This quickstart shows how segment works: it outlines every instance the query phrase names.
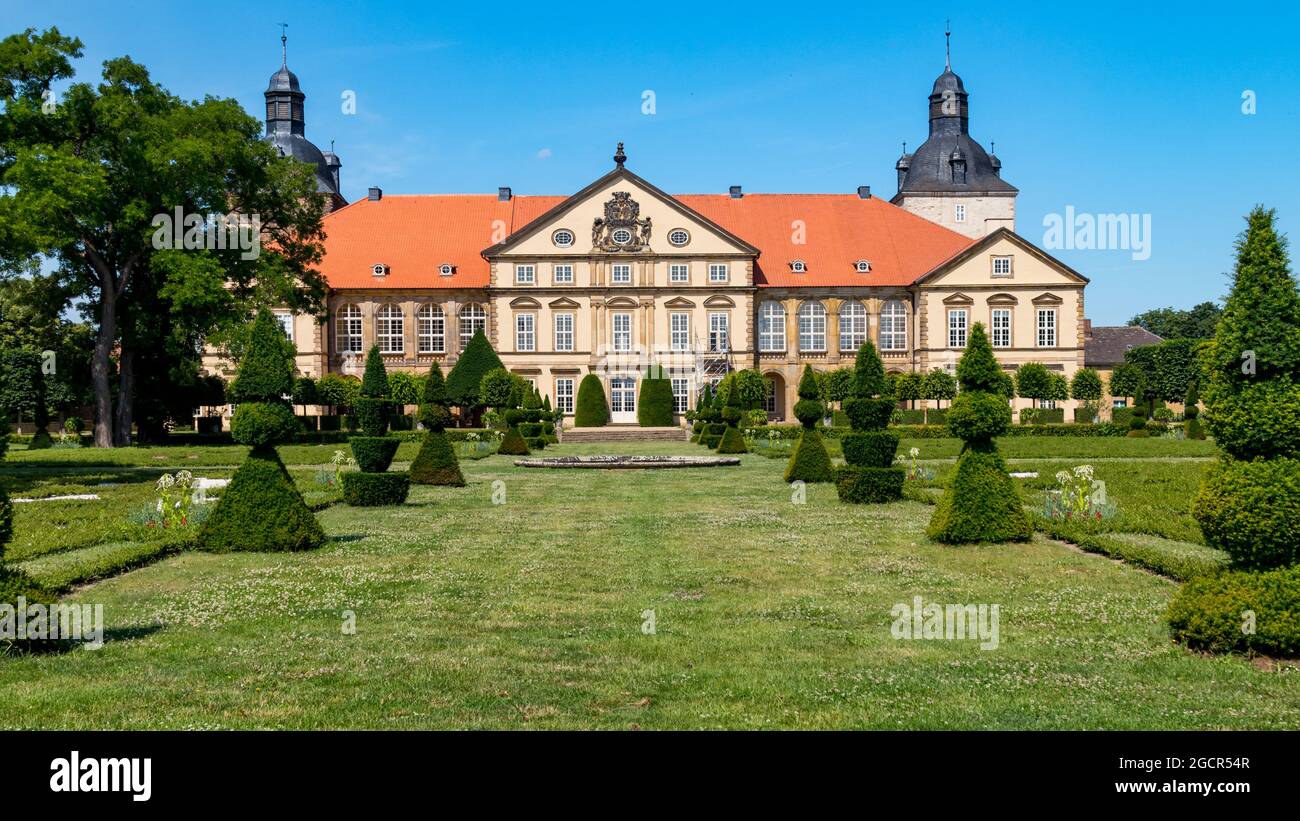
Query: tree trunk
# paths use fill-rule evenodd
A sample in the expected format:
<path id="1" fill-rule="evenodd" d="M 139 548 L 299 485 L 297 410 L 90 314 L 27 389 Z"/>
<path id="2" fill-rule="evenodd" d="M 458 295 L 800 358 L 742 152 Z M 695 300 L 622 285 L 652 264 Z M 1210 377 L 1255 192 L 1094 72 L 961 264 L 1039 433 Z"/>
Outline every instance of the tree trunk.
<path id="1" fill-rule="evenodd" d="M 119 387 L 113 435 L 115 447 L 130 446 L 133 420 L 134 366 L 132 352 L 125 343 L 121 346 L 119 358 Z"/>
<path id="2" fill-rule="evenodd" d="M 111 354 L 117 331 L 115 290 L 111 282 L 101 287 L 100 321 L 92 361 L 92 383 L 95 396 L 94 442 L 96 447 L 109 448 L 114 446 L 113 426 L 114 418 L 110 380 Z"/>

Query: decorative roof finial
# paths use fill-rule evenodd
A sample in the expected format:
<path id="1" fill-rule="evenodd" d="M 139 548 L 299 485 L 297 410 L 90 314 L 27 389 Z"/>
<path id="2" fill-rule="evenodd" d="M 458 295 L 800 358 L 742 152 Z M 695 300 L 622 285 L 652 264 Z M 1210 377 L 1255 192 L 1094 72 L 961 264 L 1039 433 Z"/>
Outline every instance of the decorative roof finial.
<path id="1" fill-rule="evenodd" d="M 907 155 L 906 146 L 907 145 L 906 141 L 903 141 L 902 146 L 902 151 L 903 155 Z"/>
<path id="2" fill-rule="evenodd" d="M 615 154 L 613 158 L 618 168 L 622 168 L 626 160 L 626 155 L 624 151 L 624 146 L 623 142 L 618 142 Z"/>
<path id="3" fill-rule="evenodd" d="M 281 23 L 282 33 L 281 39 L 282 45 L 282 67 L 287 67 L 287 23 Z"/>
<path id="4" fill-rule="evenodd" d="M 951 35 L 951 31 L 950 20 L 946 20 L 946 25 L 945 35 L 946 43 L 946 71 L 951 71 L 950 41 Z"/>
<path id="5" fill-rule="evenodd" d="M 991 155 L 995 155 L 996 151 L 995 150 L 995 145 L 996 145 L 995 141 L 990 141 L 990 153 Z"/>

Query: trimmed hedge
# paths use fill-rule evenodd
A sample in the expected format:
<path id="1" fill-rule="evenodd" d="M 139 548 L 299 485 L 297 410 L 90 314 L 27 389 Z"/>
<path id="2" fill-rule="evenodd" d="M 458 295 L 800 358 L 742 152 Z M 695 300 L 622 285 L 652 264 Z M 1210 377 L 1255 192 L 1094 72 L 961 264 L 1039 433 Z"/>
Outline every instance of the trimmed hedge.
<path id="1" fill-rule="evenodd" d="M 896 407 L 895 402 L 890 399 L 862 398 L 854 397 L 844 401 L 844 412 L 847 417 L 852 428 L 856 430 L 877 430 L 886 427 Z"/>
<path id="2" fill-rule="evenodd" d="M 857 431 L 846 434 L 840 439 L 845 461 L 850 465 L 880 468 L 888 468 L 893 464 L 900 440 L 896 434 L 886 431 L 875 430 L 871 431 Z"/>
<path id="3" fill-rule="evenodd" d="M 905 425 L 923 425 L 925 421 L 925 412 L 921 410 L 911 409 L 900 409 L 894 412 L 893 419 L 896 419 L 896 424 Z"/>
<path id="4" fill-rule="evenodd" d="M 784 476 L 786 483 L 795 481 L 814 482 L 835 482 L 835 472 L 819 432 L 816 428 L 805 428 L 802 433 L 788 463 Z"/>
<path id="5" fill-rule="evenodd" d="M 641 380 L 637 411 L 639 425 L 643 427 L 672 427 L 674 418 L 674 399 L 670 380 L 665 378 L 659 379 L 646 378 Z"/>
<path id="6" fill-rule="evenodd" d="M 992 444 L 977 446 L 972 444 L 965 448 L 959 458 L 950 486 L 938 502 L 926 534 L 933 540 L 949 544 L 1027 541 L 1032 537 L 1032 526 L 1017 488 L 1008 474 L 1005 462 Z"/>
<path id="7" fill-rule="evenodd" d="M 298 492 L 274 448 L 266 445 L 253 448 L 245 462 L 235 472 L 229 484 L 222 492 L 217 505 L 203 525 L 198 537 L 199 547 L 212 551 L 286 551 L 312 549 L 325 544 L 325 532 Z"/>
<path id="8" fill-rule="evenodd" d="M 1250 652 L 1282 657 L 1300 657 L 1300 566 L 1258 573 L 1233 571 L 1195 578 L 1184 585 L 1171 602 L 1167 615 L 1172 638 L 1195 650 L 1213 652 Z M 1249 613 L 1253 613 L 1253 632 L 1245 629 Z"/>
<path id="9" fill-rule="evenodd" d="M 1111 412 L 1111 423 L 1127 430 L 1134 415 L 1134 407 L 1121 407 L 1113 408 Z"/>
<path id="10" fill-rule="evenodd" d="M 1208 470 L 1193 504 L 1193 515 L 1200 525 L 1208 544 L 1223 550 L 1232 556 L 1234 567 L 1246 569 L 1266 569 L 1300 563 L 1300 486 L 1300 460 L 1284 458 L 1252 461 L 1241 461 L 1225 457 Z"/>
<path id="11" fill-rule="evenodd" d="M 276 402 L 248 402 L 237 405 L 231 420 L 231 435 L 234 442 L 252 446 L 269 445 L 292 440 L 295 435 L 302 431 L 301 424 L 289 406 Z"/>
<path id="12" fill-rule="evenodd" d="M 354 412 L 360 428 L 368 437 L 381 437 L 387 434 L 390 424 L 389 403 L 385 399 L 369 397 L 363 397 L 356 400 L 354 407 Z"/>
<path id="13" fill-rule="evenodd" d="M 40 604 L 48 606 L 55 603 L 55 598 L 26 573 L 21 570 L 0 564 L 0 604 L 6 604 L 16 612 L 19 598 L 23 598 L 27 605 Z M 68 646 L 68 642 L 62 640 L 0 639 L 0 657 L 13 652 L 33 653 L 57 650 Z"/>
<path id="14" fill-rule="evenodd" d="M 531 451 L 527 442 L 520 433 L 517 427 L 509 427 L 506 432 L 498 447 L 497 453 L 501 455 L 529 455 Z"/>
<path id="15" fill-rule="evenodd" d="M 409 494 L 410 480 L 408 473 L 390 472 L 381 472 L 371 473 L 350 471 L 343 474 L 343 498 L 345 503 L 358 507 L 374 507 L 402 505 Z"/>
<path id="16" fill-rule="evenodd" d="M 704 434 L 699 437 L 699 444 L 700 444 L 710 449 L 716 449 L 718 448 L 722 438 L 722 434 Z"/>
<path id="17" fill-rule="evenodd" d="M 400 443 L 397 439 L 388 437 L 354 436 L 349 439 L 352 452 L 361 471 L 368 473 L 382 473 L 388 470 Z"/>
<path id="18" fill-rule="evenodd" d="M 854 465 L 838 468 L 835 480 L 839 499 L 844 502 L 857 503 L 882 503 L 896 501 L 902 498 L 903 488 L 907 472 L 902 468 L 876 467 Z"/>
<path id="19" fill-rule="evenodd" d="M 411 465 L 410 472 L 410 481 L 417 484 L 462 487 L 466 485 L 454 448 L 443 430 L 430 430 L 425 433 L 422 445 Z"/>
<path id="20" fill-rule="evenodd" d="M 580 381 L 576 402 L 574 420 L 574 427 L 602 427 L 609 423 L 609 411 L 602 383 L 597 375 L 589 373 Z"/>

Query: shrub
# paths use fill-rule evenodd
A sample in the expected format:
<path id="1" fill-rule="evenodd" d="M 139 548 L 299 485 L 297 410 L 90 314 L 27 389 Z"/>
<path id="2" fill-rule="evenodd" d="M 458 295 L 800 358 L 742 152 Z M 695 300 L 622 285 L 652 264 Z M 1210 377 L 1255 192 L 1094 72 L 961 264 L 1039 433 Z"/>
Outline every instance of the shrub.
<path id="1" fill-rule="evenodd" d="M 845 461 L 851 465 L 867 467 L 888 468 L 893 464 L 899 443 L 899 437 L 893 433 L 881 430 L 877 431 L 857 431 L 844 435 L 840 440 Z"/>
<path id="2" fill-rule="evenodd" d="M 815 427 L 805 426 L 787 465 L 784 478 L 787 483 L 795 481 L 814 482 L 831 482 L 835 480 L 835 472 L 819 431 Z"/>
<path id="3" fill-rule="evenodd" d="M 480 383 L 484 375 L 491 370 L 503 367 L 503 363 L 492 348 L 482 330 L 478 330 L 467 344 L 447 377 L 446 384 L 447 395 L 450 403 L 466 408 L 476 407 L 484 404 L 479 396 Z"/>
<path id="4" fill-rule="evenodd" d="M 369 473 L 381 473 L 387 471 L 393 459 L 400 442 L 396 438 L 363 436 L 351 436 L 348 441 L 355 459 L 361 471 Z"/>
<path id="5" fill-rule="evenodd" d="M 1101 399 L 1103 394 L 1102 387 L 1102 381 L 1098 372 L 1091 368 L 1081 368 L 1075 372 L 1070 384 L 1070 394 L 1073 399 L 1079 401 L 1097 401 Z"/>
<path id="6" fill-rule="evenodd" d="M 16 614 L 20 597 L 28 607 L 37 604 L 48 607 L 56 603 L 55 597 L 33 579 L 24 571 L 0 564 L 0 605 L 8 605 Z M 69 644 L 61 639 L 6 639 L 0 636 L 0 657 L 16 652 L 26 653 L 47 652 L 65 648 Z"/>
<path id="7" fill-rule="evenodd" d="M 725 433 L 722 436 L 717 447 L 718 454 L 734 454 L 747 453 L 748 449 L 743 435 L 737 427 L 731 426 L 727 426 Z"/>
<path id="8" fill-rule="evenodd" d="M 935 508 L 927 533 L 935 541 L 952 544 L 1013 541 L 1026 541 L 1032 536 L 1032 527 L 1019 494 L 996 447 L 995 437 L 1010 428 L 1010 410 L 1002 394 L 1003 378 L 982 324 L 976 322 L 971 329 L 967 348 L 957 366 L 957 373 L 963 389 L 948 412 L 948 428 L 965 441 L 951 481 Z"/>
<path id="9" fill-rule="evenodd" d="M 1263 569 L 1288 566 L 1300 562 L 1300 486 L 1300 460 L 1283 458 L 1245 462 L 1225 457 L 1208 471 L 1193 504 L 1193 515 L 1200 525 L 1207 543 L 1228 553 L 1235 567 L 1246 569 Z"/>
<path id="10" fill-rule="evenodd" d="M 816 374 L 811 365 L 806 365 L 797 389 L 797 393 L 800 398 L 795 404 L 793 409 L 795 416 L 807 430 L 812 428 L 825 416 L 825 407 L 821 400 Z"/>
<path id="11" fill-rule="evenodd" d="M 1173 638 L 1195 650 L 1211 652 L 1251 652 L 1282 657 L 1300 657 L 1300 566 L 1257 573 L 1232 571 L 1197 577 L 1186 583 L 1170 603 L 1167 618 Z M 1243 630 L 1246 611 L 1254 613 L 1254 631 Z"/>
<path id="12" fill-rule="evenodd" d="M 409 494 L 410 478 L 407 473 L 387 472 L 352 472 L 343 473 L 343 498 L 346 504 L 358 507 L 374 507 L 402 505 Z"/>
<path id="13" fill-rule="evenodd" d="M 422 392 L 420 397 L 419 420 L 428 430 L 443 430 L 451 421 L 446 386 L 440 365 L 434 361 L 422 385 Z"/>
<path id="14" fill-rule="evenodd" d="M 274 449 L 267 445 L 255 446 L 222 493 L 219 502 L 203 525 L 197 541 L 203 549 L 214 551 L 282 551 L 312 549 L 324 545 L 325 535 L 319 523 L 303 501 Z"/>
<path id="15" fill-rule="evenodd" d="M 711 449 L 717 449 L 719 446 L 722 438 L 722 434 L 702 434 L 698 440 L 699 444 Z"/>
<path id="16" fill-rule="evenodd" d="M 302 406 L 316 404 L 318 398 L 316 381 L 308 376 L 302 376 L 294 380 L 291 395 L 292 404 Z"/>
<path id="17" fill-rule="evenodd" d="M 527 443 L 520 433 L 517 427 L 511 426 L 506 432 L 498 447 L 497 453 L 503 455 L 529 455 L 530 451 L 529 447 Z"/>
<path id="18" fill-rule="evenodd" d="M 1053 391 L 1051 375 L 1044 364 L 1035 362 L 1030 362 L 1021 365 L 1017 370 L 1015 376 L 1016 393 L 1021 397 L 1035 400 L 1034 404 L 1037 405 L 1037 400 L 1049 398 Z"/>
<path id="19" fill-rule="evenodd" d="M 296 351 L 292 343 L 287 340 L 279 323 L 269 310 L 261 309 L 252 323 L 237 375 L 230 387 L 229 394 L 231 401 L 237 404 L 248 402 L 283 402 L 285 396 L 293 394 L 293 361 Z"/>
<path id="20" fill-rule="evenodd" d="M 1010 478 L 1004 461 L 991 442 L 968 443 L 959 458 L 950 485 L 938 502 L 926 534 L 935 541 L 951 544 L 1027 541 L 1032 537 L 1032 524 L 1024 509 L 1020 494 Z"/>
<path id="21" fill-rule="evenodd" d="M 574 421 L 575 427 L 603 427 L 609 422 L 609 411 L 603 386 L 599 377 L 595 374 L 587 374 L 580 383 L 576 403 Z"/>
<path id="22" fill-rule="evenodd" d="M 37 427 L 28 443 L 28 450 L 32 450 L 49 449 L 53 447 L 53 441 L 48 431 L 45 427 Z"/>
<path id="23" fill-rule="evenodd" d="M 953 400 L 958 394 L 958 381 L 950 374 L 941 368 L 935 368 L 923 377 L 921 398 L 928 400 L 940 401 L 945 400 Z"/>
<path id="24" fill-rule="evenodd" d="M 302 430 L 301 422 L 294 414 L 291 408 L 280 402 L 250 402 L 237 405 L 231 420 L 231 437 L 237 443 L 251 446 L 268 445 L 289 441 Z"/>
<path id="25" fill-rule="evenodd" d="M 850 465 L 838 469 L 835 479 L 838 497 L 842 502 L 859 503 L 885 503 L 901 499 L 906 472 L 901 468 L 891 468 Z"/>
<path id="26" fill-rule="evenodd" d="M 856 431 L 877 430 L 885 428 L 895 410 L 895 404 L 893 400 L 858 397 L 848 399 L 844 403 L 844 412 L 848 419 L 850 426 Z"/>
<path id="27" fill-rule="evenodd" d="M 637 411 L 639 425 L 643 427 L 669 427 L 673 425 L 674 409 L 674 399 L 670 380 L 666 378 L 647 378 L 641 380 Z"/>
<path id="28" fill-rule="evenodd" d="M 418 404 L 421 398 L 421 379 L 415 375 L 404 371 L 396 371 L 388 374 L 387 396 L 399 410 L 404 410 L 404 406 Z"/>

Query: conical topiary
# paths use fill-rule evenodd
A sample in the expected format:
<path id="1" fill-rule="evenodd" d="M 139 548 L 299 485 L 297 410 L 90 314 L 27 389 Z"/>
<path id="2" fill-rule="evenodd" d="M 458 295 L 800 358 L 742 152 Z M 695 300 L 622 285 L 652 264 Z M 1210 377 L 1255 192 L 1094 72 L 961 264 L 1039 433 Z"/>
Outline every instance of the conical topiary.
<path id="1" fill-rule="evenodd" d="M 1216 332 L 1203 357 L 1206 380 L 1203 386 L 1209 431 L 1224 454 L 1221 460 L 1207 472 L 1192 509 L 1209 545 L 1227 552 L 1238 568 L 1261 570 L 1300 563 L 1300 429 L 1300 315 L 1300 291 L 1290 269 L 1285 239 L 1276 233 L 1274 212 L 1258 206 L 1249 214 L 1247 229 L 1238 239 L 1234 281 Z"/>
<path id="2" fill-rule="evenodd" d="M 498 447 L 497 453 L 501 455 L 529 455 L 531 452 L 527 443 L 516 425 L 509 425 Z"/>
<path id="3" fill-rule="evenodd" d="M 318 521 L 307 507 L 275 450 L 275 444 L 290 440 L 299 423 L 283 397 L 292 390 L 292 348 L 286 348 L 283 332 L 271 312 L 262 310 L 254 320 L 236 381 L 232 383 L 231 395 L 239 400 L 231 424 L 233 440 L 253 447 L 248 457 L 235 473 L 198 535 L 199 546 L 212 551 L 252 550 L 257 551 L 278 551 L 311 549 L 324 544 L 325 535 Z"/>
<path id="4" fill-rule="evenodd" d="M 847 466 L 837 472 L 836 481 L 839 498 L 844 502 L 869 503 L 895 501 L 901 498 L 906 471 L 893 465 L 899 441 L 898 436 L 886 429 L 896 402 L 888 398 L 888 385 L 881 360 L 872 341 L 865 341 L 859 348 L 855 366 L 854 395 L 843 403 L 853 431 L 840 439 Z"/>
<path id="5" fill-rule="evenodd" d="M 479 386 L 483 376 L 490 371 L 504 367 L 503 363 L 492 347 L 482 330 L 477 330 L 466 346 L 447 377 L 446 387 L 450 403 L 468 409 L 476 408 L 482 404 L 479 394 Z"/>
<path id="6" fill-rule="evenodd" d="M 377 345 L 372 347 L 369 352 L 361 388 L 361 396 L 356 402 L 356 411 L 364 436 L 350 435 L 349 443 L 360 470 L 343 474 L 343 498 L 348 505 L 369 507 L 400 505 L 407 499 L 410 482 L 409 473 L 388 471 L 399 444 L 397 439 L 387 436 L 389 424 L 389 385 L 387 372 Z"/>
<path id="7" fill-rule="evenodd" d="M 981 322 L 972 326 L 966 351 L 957 365 L 957 376 L 961 391 L 949 408 L 946 420 L 950 430 L 964 442 L 953 477 L 935 509 L 927 533 L 931 539 L 948 544 L 1025 541 L 1032 537 L 1032 526 L 1019 494 L 996 447 L 994 438 L 1010 430 L 1011 410 L 1003 394 L 1004 380 Z"/>
<path id="8" fill-rule="evenodd" d="M 786 482 L 800 481 L 809 482 L 831 482 L 835 480 L 835 471 L 816 425 L 824 417 L 825 405 L 820 401 L 816 375 L 811 365 L 806 365 L 797 390 L 800 400 L 794 405 L 794 414 L 804 426 L 787 466 L 784 476 Z"/>
<path id="9" fill-rule="evenodd" d="M 410 481 L 417 484 L 451 486 L 460 487 L 466 485 L 454 448 L 448 438 L 444 428 L 451 416 L 446 405 L 446 391 L 440 367 L 435 361 L 432 365 L 425 382 L 420 411 L 420 418 L 426 429 L 420 449 L 412 463 L 410 470 Z"/>
<path id="10" fill-rule="evenodd" d="M 748 449 L 744 437 L 739 428 L 728 424 L 724 433 L 718 445 L 717 452 L 721 454 L 738 454 L 747 453 Z"/>
<path id="11" fill-rule="evenodd" d="M 589 373 L 580 382 L 577 395 L 574 422 L 575 427 L 603 427 L 609 422 L 609 411 L 603 387 L 597 374 Z"/>

